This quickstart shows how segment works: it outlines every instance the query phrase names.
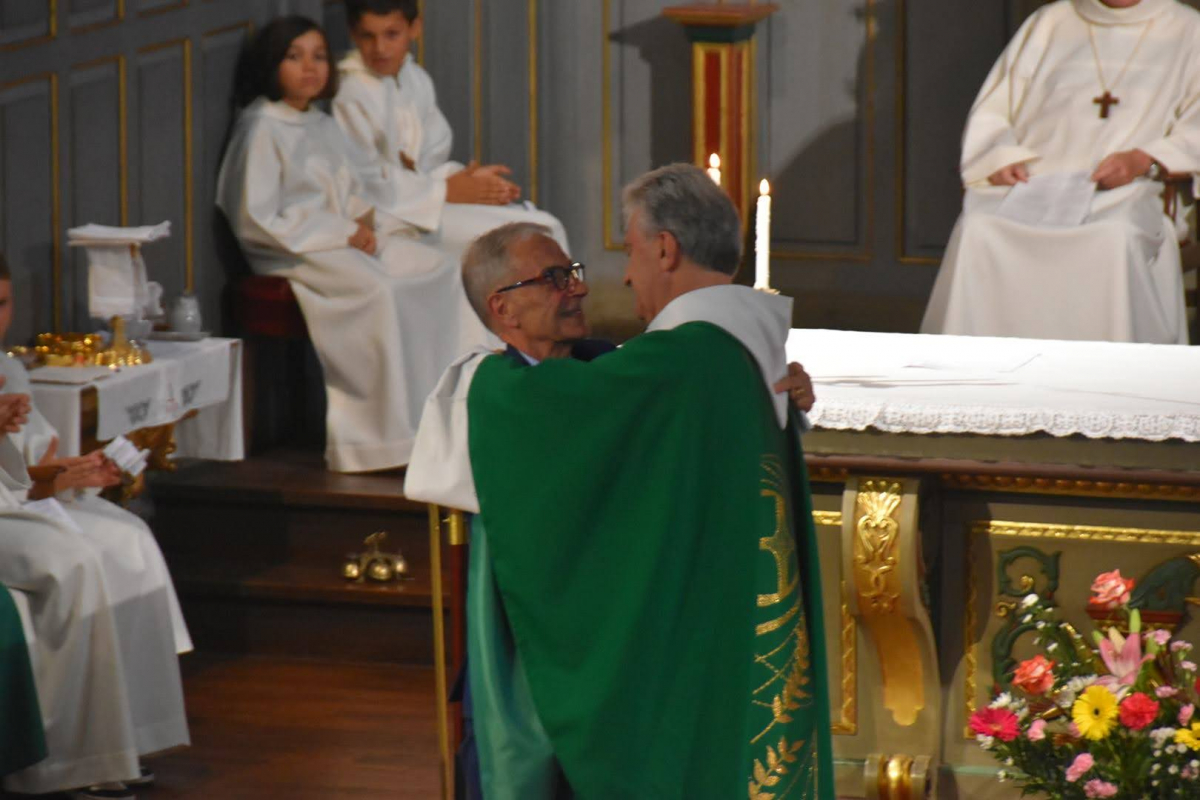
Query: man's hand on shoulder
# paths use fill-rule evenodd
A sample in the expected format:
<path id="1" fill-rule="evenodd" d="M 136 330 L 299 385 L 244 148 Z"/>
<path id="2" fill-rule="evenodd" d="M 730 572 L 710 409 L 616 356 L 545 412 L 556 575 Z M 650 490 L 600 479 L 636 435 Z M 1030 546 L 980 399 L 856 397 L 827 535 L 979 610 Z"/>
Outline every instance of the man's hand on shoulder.
<path id="1" fill-rule="evenodd" d="M 519 199 L 521 194 L 520 187 L 503 177 L 511 174 L 511 169 L 503 165 L 494 165 L 480 166 L 473 160 L 466 168 L 448 177 L 446 200 L 451 203 L 503 205 Z"/>
<path id="2" fill-rule="evenodd" d="M 999 186 L 1012 186 L 1022 182 L 1028 182 L 1028 170 L 1023 162 L 1018 162 L 1004 167 L 998 170 L 988 177 L 989 184 Z"/>
<path id="3" fill-rule="evenodd" d="M 800 411 L 809 412 L 815 403 L 815 394 L 810 376 L 799 363 L 791 362 L 788 366 L 788 374 L 773 386 L 776 393 L 788 392 L 791 400 Z"/>
<path id="4" fill-rule="evenodd" d="M 1150 169 L 1154 161 L 1148 154 L 1141 150 L 1136 149 L 1110 154 L 1102 160 L 1092 175 L 1092 180 L 1098 184 L 1099 188 L 1107 190 L 1121 187 L 1146 174 Z"/>

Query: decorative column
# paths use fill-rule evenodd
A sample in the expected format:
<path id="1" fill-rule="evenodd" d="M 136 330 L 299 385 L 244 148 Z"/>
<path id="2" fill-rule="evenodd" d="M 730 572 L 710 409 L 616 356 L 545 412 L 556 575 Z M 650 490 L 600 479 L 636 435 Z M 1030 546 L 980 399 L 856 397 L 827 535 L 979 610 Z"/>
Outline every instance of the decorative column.
<path id="1" fill-rule="evenodd" d="M 776 3 L 707 3 L 669 7 L 663 10 L 663 15 L 682 24 L 692 44 L 693 62 L 693 161 L 701 168 L 709 167 L 709 154 L 716 153 L 720 158 L 723 187 L 727 190 L 744 220 L 748 219 L 757 169 L 755 147 L 755 47 L 753 37 L 757 23 L 779 9 Z"/>

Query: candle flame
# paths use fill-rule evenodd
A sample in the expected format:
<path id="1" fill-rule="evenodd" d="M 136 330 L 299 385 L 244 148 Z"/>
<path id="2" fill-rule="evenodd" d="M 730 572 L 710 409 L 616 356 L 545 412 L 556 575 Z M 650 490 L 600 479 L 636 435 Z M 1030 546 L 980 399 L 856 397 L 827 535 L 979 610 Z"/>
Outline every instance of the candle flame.
<path id="1" fill-rule="evenodd" d="M 709 156 L 708 163 L 710 168 L 718 169 L 721 165 L 721 161 L 719 155 L 714 152 Z"/>
<path id="2" fill-rule="evenodd" d="M 770 195 L 770 186 L 768 181 L 765 178 L 761 180 L 759 187 L 760 195 Z"/>

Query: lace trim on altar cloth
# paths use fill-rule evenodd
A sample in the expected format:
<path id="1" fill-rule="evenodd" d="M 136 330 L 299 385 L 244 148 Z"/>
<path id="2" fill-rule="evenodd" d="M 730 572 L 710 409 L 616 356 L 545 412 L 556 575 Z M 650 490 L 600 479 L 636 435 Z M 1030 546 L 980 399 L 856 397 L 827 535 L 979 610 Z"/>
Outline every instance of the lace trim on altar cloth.
<path id="1" fill-rule="evenodd" d="M 1200 442 L 1200 417 L 1193 415 L 1107 413 L 1101 412 L 1071 412 L 1055 409 L 972 406 L 941 406 L 846 402 L 830 403 L 818 402 L 808 416 L 816 428 L 860 431 L 870 428 L 892 433 L 940 434 L 975 434 L 997 436 L 1017 436 L 1044 433 L 1057 437 L 1080 435 L 1094 439 L 1134 439 L 1152 441 L 1179 439 L 1189 442 Z"/>

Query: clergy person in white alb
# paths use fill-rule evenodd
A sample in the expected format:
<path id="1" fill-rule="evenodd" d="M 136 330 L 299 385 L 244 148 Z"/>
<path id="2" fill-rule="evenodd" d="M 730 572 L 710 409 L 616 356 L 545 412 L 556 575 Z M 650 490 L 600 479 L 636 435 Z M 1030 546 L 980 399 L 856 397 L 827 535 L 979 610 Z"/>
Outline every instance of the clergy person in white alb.
<path id="1" fill-rule="evenodd" d="M 226 152 L 218 184 L 217 202 L 229 220 L 255 272 L 288 277 L 303 313 L 323 370 L 328 403 L 326 461 L 332 471 L 353 472 L 395 468 L 408 462 L 423 401 L 453 357 L 472 345 L 494 341 L 469 308 L 461 285 L 457 260 L 417 241 L 399 215 L 394 185 L 386 165 L 360 162 L 333 119 L 311 103 L 329 92 L 332 78 L 326 39 L 317 24 L 303 17 L 284 17 L 264 26 L 250 47 L 239 92 L 243 107 Z"/>
<path id="2" fill-rule="evenodd" d="M 1163 210 L 1161 176 L 1166 173 L 1200 173 L 1200 13 L 1174 0 L 1059 0 L 1039 9 L 1025 22 L 993 68 L 971 110 L 964 137 L 960 172 L 966 189 L 964 209 L 952 233 L 921 329 L 930 333 L 1187 344 L 1187 334 L 1177 230 Z M 1080 172 L 1097 186 L 1081 224 L 1052 227 L 1001 217 L 996 212 L 1012 186 L 1050 174 Z"/>
<path id="3" fill-rule="evenodd" d="M 0 437 L 0 583 L 11 591 L 31 628 L 26 633 L 49 754 L 46 760 L 4 778 L 4 790 L 26 793 L 48 793 L 139 778 L 139 757 L 189 742 L 177 654 L 193 649 L 165 562 L 150 530 L 139 518 L 92 494 L 71 488 L 54 496 L 31 502 L 28 466 L 47 462 L 57 434 L 34 405 L 20 430 Z M 29 380 L 21 363 L 0 352 L 0 373 L 6 380 L 0 392 L 29 395 Z M 0 340 L 11 318 L 11 280 L 0 262 Z M 87 456 L 67 460 L 72 482 L 89 484 Z M 112 786 L 108 796 L 120 797 L 120 787 Z"/>
<path id="4" fill-rule="evenodd" d="M 408 50 L 412 41 L 419 37 L 422 25 L 417 0 L 349 0 L 345 6 L 351 34 L 357 47 L 339 63 L 339 88 L 332 105 L 334 116 L 362 157 L 391 167 L 400 200 L 396 214 L 422 235 L 420 239 L 459 260 L 475 237 L 508 222 L 531 222 L 547 226 L 561 247 L 569 253 L 566 232 L 554 215 L 516 203 L 520 189 L 502 177 L 509 169 L 500 165 L 466 166 L 450 160 L 452 129 L 438 106 L 433 81 Z"/>

